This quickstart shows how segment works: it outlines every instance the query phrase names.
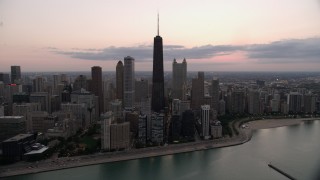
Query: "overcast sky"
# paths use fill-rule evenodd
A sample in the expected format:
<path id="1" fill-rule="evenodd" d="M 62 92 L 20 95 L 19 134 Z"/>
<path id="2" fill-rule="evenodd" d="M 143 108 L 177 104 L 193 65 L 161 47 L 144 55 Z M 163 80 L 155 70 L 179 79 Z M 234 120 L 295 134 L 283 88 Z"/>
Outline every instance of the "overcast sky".
<path id="1" fill-rule="evenodd" d="M 171 71 L 173 58 L 180 62 L 186 57 L 188 64 L 188 70 L 195 71 L 319 71 L 320 67 L 320 0 L 210 0 L 83 0 L 0 0 L 0 71 L 9 72 L 11 65 L 20 65 L 23 71 L 89 71 L 92 66 L 101 66 L 104 71 L 114 71 L 118 61 L 129 55 L 136 59 L 135 70 L 152 71 L 153 38 L 157 32 L 157 12 L 160 12 L 160 34 L 163 38 L 165 71 Z"/>

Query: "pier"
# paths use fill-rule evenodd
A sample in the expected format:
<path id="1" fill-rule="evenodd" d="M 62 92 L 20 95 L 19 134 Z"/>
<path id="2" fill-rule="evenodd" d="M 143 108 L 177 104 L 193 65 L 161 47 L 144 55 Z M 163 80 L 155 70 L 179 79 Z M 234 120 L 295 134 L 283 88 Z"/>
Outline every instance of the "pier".
<path id="1" fill-rule="evenodd" d="M 292 180 L 296 180 L 297 179 L 293 177 L 287 173 L 282 170 L 278 168 L 274 165 L 273 166 L 270 162 L 268 165 L 268 166 L 281 174 Z"/>

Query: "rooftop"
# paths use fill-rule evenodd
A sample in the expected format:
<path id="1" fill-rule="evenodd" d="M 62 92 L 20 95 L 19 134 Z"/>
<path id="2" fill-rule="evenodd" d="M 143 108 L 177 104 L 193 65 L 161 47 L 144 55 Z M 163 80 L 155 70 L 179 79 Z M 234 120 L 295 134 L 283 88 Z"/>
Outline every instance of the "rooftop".
<path id="1" fill-rule="evenodd" d="M 0 119 L 18 119 L 23 118 L 23 116 L 0 116 Z"/>
<path id="2" fill-rule="evenodd" d="M 41 148 L 37 150 L 33 150 L 29 152 L 24 154 L 25 155 L 40 154 L 44 152 L 49 148 L 43 145 L 41 145 Z"/>
<path id="3" fill-rule="evenodd" d="M 28 137 L 33 136 L 33 134 L 19 134 L 15 136 L 8 139 L 2 142 L 9 142 L 18 141 Z"/>

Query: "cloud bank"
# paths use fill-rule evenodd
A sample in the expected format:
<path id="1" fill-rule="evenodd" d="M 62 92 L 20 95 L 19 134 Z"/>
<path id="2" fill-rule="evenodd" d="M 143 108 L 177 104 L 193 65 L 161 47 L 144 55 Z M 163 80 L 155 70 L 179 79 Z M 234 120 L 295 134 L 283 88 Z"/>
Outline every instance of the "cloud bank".
<path id="1" fill-rule="evenodd" d="M 174 58 L 201 59 L 206 59 L 218 56 L 230 55 L 236 52 L 244 52 L 248 59 L 253 59 L 259 63 L 293 63 L 297 62 L 310 63 L 320 63 L 320 38 L 316 37 L 315 38 L 299 39 L 289 39 L 277 41 L 265 44 L 234 45 L 206 45 L 189 48 L 181 45 L 166 45 L 163 47 L 165 60 L 170 61 Z M 153 55 L 153 45 L 139 45 L 141 46 L 125 47 L 116 47 L 112 46 L 102 49 L 81 49 L 75 48 L 69 51 L 60 50 L 52 47 L 48 48 L 51 52 L 72 57 L 73 58 L 87 60 L 99 60 L 103 61 L 124 59 L 122 58 L 129 55 L 135 58 L 136 61 L 148 61 L 152 59 Z"/>
<path id="2" fill-rule="evenodd" d="M 291 39 L 287 40 L 277 41 L 267 44 L 260 44 L 250 45 L 247 49 L 248 58 L 254 59 L 258 59 L 262 62 L 268 63 L 268 62 L 272 63 L 279 62 L 285 63 L 286 62 L 290 63 L 299 61 L 300 62 L 320 62 L 320 38 L 309 38 L 307 39 Z"/>

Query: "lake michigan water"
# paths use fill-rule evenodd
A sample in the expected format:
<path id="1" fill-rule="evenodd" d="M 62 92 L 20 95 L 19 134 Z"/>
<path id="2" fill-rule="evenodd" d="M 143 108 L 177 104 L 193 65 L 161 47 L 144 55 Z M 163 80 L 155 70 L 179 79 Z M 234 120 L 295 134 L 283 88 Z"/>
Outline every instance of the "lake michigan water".
<path id="1" fill-rule="evenodd" d="M 221 179 L 240 180 L 244 179 L 265 180 L 286 180 L 286 177 L 274 170 L 268 167 L 269 162 L 297 179 L 316 180 L 320 180 L 320 121 L 311 121 L 292 126 L 258 130 L 254 131 L 252 140 L 242 145 L 223 148 L 157 157 L 95 165 L 42 173 L 10 177 L 4 179 L 9 180 L 65 180 L 81 180 L 98 179 L 111 180 L 115 179 L 132 180 L 192 180 L 196 179 L 203 180 Z"/>

